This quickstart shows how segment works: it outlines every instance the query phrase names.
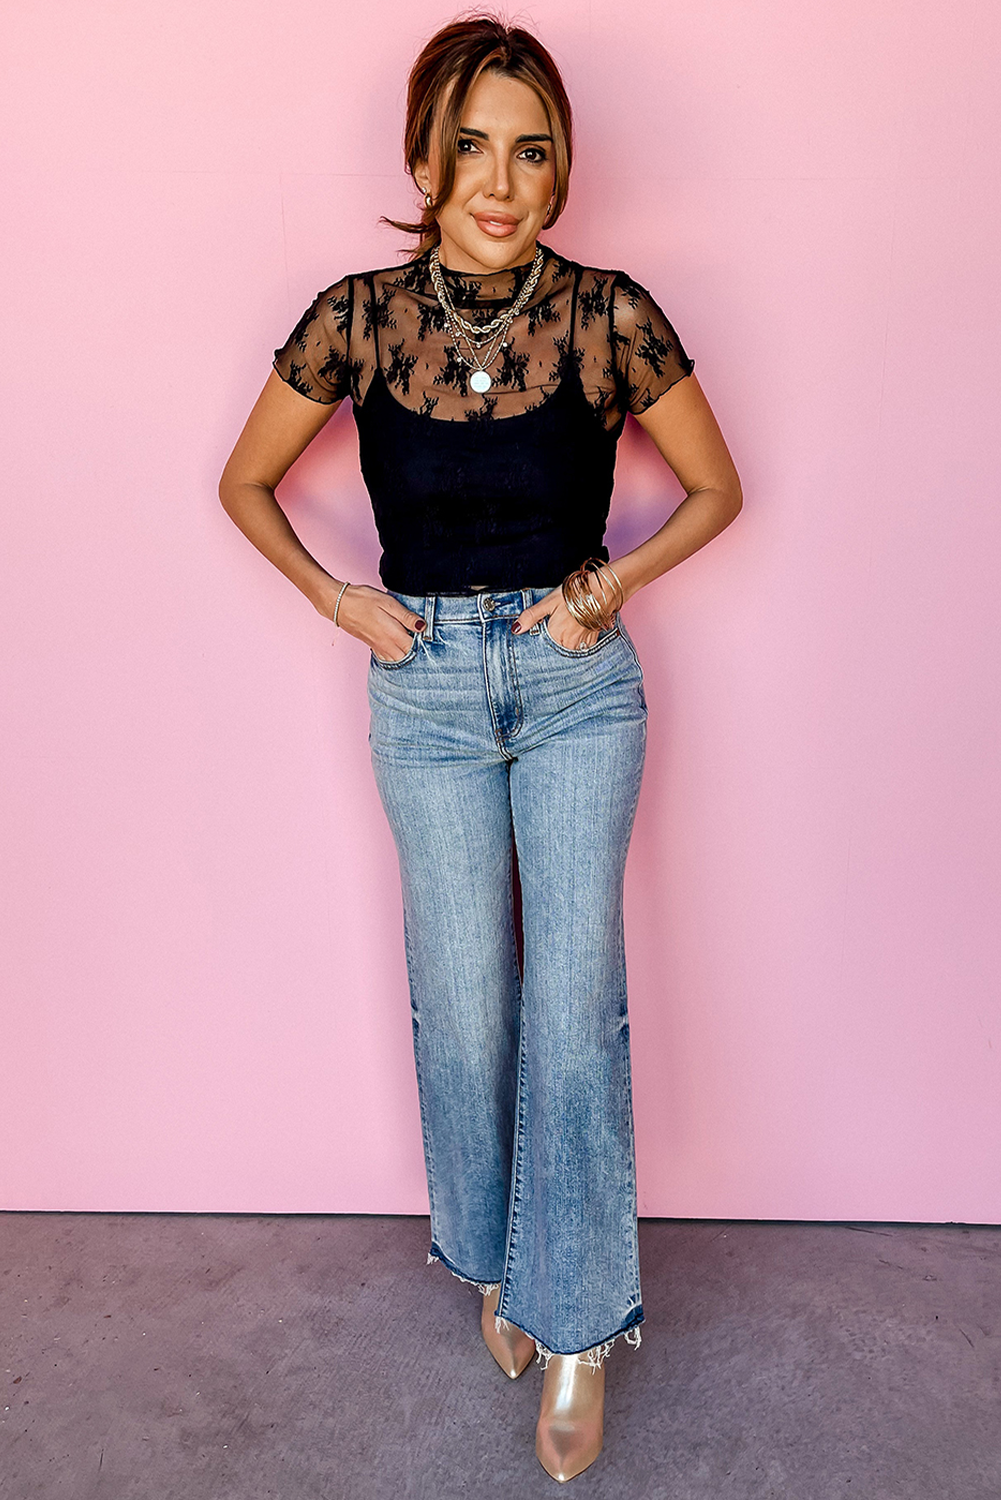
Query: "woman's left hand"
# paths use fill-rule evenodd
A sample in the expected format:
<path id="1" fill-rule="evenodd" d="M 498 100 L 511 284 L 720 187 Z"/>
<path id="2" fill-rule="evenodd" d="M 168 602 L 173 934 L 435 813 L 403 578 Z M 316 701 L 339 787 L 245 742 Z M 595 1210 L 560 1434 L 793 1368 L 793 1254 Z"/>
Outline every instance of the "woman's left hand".
<path id="1" fill-rule="evenodd" d="M 547 616 L 547 628 L 550 635 L 557 644 L 571 650 L 582 649 L 596 643 L 599 634 L 598 630 L 585 628 L 568 610 L 564 601 L 561 585 L 533 605 L 522 611 L 512 625 L 516 633 L 523 633 L 543 618 Z"/>

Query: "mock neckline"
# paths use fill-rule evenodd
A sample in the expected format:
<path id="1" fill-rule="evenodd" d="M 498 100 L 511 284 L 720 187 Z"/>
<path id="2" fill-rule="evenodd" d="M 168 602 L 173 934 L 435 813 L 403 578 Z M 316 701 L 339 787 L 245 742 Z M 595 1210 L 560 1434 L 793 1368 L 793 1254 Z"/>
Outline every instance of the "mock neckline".
<path id="1" fill-rule="evenodd" d="M 500 270 L 477 273 L 452 269 L 441 263 L 441 268 L 446 285 L 451 293 L 461 299 L 461 305 L 469 306 L 474 303 L 506 302 L 513 299 L 527 280 L 534 261 L 534 250 L 532 257 L 527 261 L 518 265 Z M 536 241 L 543 254 L 543 272 L 555 254 L 542 241 Z M 426 265 L 426 274 L 429 289 L 433 290 L 430 277 L 430 266 Z"/>

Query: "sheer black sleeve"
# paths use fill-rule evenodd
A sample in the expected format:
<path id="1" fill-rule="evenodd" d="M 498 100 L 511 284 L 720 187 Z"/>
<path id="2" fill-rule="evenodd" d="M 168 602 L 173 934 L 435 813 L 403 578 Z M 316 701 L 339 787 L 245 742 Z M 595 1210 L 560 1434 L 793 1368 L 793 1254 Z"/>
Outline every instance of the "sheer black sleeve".
<path id="1" fill-rule="evenodd" d="M 612 299 L 612 334 L 616 375 L 626 406 L 634 415 L 647 409 L 676 382 L 694 371 L 696 361 L 688 356 L 673 325 L 648 291 L 624 272 L 618 272 L 615 278 Z"/>
<path id="2" fill-rule="evenodd" d="M 334 404 L 348 394 L 350 373 L 348 347 L 350 331 L 351 294 L 350 279 L 346 277 L 316 294 L 313 301 L 302 315 L 283 346 L 274 351 L 273 365 L 280 377 L 297 392 L 322 404 Z"/>

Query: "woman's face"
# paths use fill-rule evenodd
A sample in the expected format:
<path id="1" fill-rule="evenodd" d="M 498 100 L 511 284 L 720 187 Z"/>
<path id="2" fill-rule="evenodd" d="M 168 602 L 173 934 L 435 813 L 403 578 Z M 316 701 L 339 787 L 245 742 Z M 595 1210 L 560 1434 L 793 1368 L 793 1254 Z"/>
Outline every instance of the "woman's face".
<path id="1" fill-rule="evenodd" d="M 536 238 L 546 217 L 555 182 L 553 143 L 545 107 L 533 87 L 491 71 L 481 74 L 469 92 L 461 118 L 454 185 L 448 201 L 437 213 L 441 232 L 440 259 L 447 268 L 476 273 L 495 271 L 532 261 Z M 437 143 L 432 132 L 431 162 L 419 164 L 414 177 L 422 191 L 435 191 L 440 180 Z"/>

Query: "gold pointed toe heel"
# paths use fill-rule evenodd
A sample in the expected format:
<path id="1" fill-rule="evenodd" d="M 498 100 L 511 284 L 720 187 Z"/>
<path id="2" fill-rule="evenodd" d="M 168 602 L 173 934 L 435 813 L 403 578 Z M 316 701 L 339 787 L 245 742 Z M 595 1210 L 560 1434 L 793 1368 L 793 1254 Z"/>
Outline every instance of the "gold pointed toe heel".
<path id="1" fill-rule="evenodd" d="M 495 1322 L 495 1313 L 500 1291 L 499 1286 L 483 1296 L 483 1305 L 481 1315 L 481 1328 L 484 1340 L 497 1363 L 512 1380 L 522 1374 L 536 1354 L 536 1344 L 532 1338 L 506 1320 L 504 1328 L 497 1330 Z"/>
<path id="2" fill-rule="evenodd" d="M 605 1383 L 604 1361 L 594 1366 L 582 1356 L 552 1354 L 544 1374 L 540 1411 L 536 1432 L 536 1452 L 541 1464 L 555 1480 L 564 1482 L 576 1476 L 594 1461 L 602 1450 Z"/>

